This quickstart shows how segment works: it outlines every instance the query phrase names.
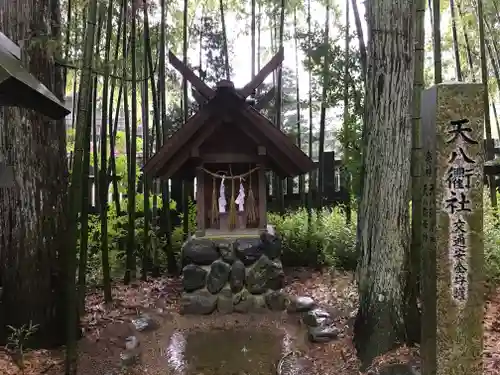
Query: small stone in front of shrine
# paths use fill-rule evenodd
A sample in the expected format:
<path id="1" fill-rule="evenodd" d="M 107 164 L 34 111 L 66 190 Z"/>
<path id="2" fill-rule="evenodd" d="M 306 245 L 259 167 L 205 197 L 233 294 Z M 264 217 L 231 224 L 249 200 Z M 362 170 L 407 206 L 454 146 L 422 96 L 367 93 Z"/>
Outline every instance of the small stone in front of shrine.
<path id="1" fill-rule="evenodd" d="M 148 314 L 144 314 L 139 317 L 134 319 L 131 321 L 134 326 L 136 330 L 140 332 L 153 330 L 159 327 L 156 321 Z"/>
<path id="2" fill-rule="evenodd" d="M 330 314 L 326 311 L 320 308 L 315 308 L 305 313 L 302 319 L 307 326 L 314 327 L 329 325 L 333 323 L 333 319 Z"/>
<path id="3" fill-rule="evenodd" d="M 290 303 L 287 309 L 288 312 L 293 313 L 306 312 L 316 307 L 316 303 L 315 302 L 311 297 L 305 296 L 296 296 L 298 297 L 293 297 L 290 299 Z"/>
<path id="4" fill-rule="evenodd" d="M 339 336 L 340 330 L 334 326 L 323 326 L 322 325 L 315 327 L 308 327 L 308 335 L 310 342 L 323 343 L 331 341 L 335 339 Z"/>

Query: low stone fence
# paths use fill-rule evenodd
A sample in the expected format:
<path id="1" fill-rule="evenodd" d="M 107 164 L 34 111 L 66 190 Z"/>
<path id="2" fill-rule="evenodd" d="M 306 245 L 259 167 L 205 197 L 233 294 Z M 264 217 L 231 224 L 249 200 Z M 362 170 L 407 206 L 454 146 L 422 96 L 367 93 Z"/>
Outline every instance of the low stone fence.
<path id="1" fill-rule="evenodd" d="M 187 241 L 183 246 L 181 255 L 184 293 L 181 300 L 182 314 L 210 314 L 216 310 L 222 313 L 238 312 L 242 313 L 269 309 L 274 310 L 284 310 L 286 306 L 286 296 L 280 291 L 284 285 L 284 273 L 282 264 L 280 260 L 281 244 L 279 238 L 265 231 L 260 236 L 229 239 L 225 238 L 210 239 L 204 238 L 194 238 Z"/>

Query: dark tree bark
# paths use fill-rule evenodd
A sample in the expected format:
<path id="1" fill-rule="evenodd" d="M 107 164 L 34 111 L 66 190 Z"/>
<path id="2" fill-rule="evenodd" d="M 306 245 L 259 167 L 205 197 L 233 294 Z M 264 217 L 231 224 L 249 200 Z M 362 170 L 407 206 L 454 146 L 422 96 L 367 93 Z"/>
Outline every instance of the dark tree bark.
<path id="1" fill-rule="evenodd" d="M 9 332 L 7 326 L 19 327 L 30 322 L 40 325 L 30 344 L 37 346 L 51 346 L 63 344 L 65 337 L 64 292 L 64 267 L 60 267 L 67 249 L 66 240 L 68 174 L 67 167 L 65 121 L 52 121 L 32 111 L 3 107 L 0 111 L 0 153 L 5 155 L 8 164 L 14 167 L 16 183 L 13 188 L 0 188 L 0 282 L 3 289 L 0 306 L 0 341 L 4 341 Z M 56 66 L 50 50 L 36 35 L 48 35 L 60 41 L 60 9 L 58 0 L 8 0 L 0 3 L 0 30 L 15 42 L 24 40 L 23 59 L 31 72 L 62 100 L 63 94 L 63 81 L 62 69 Z"/>
<path id="2" fill-rule="evenodd" d="M 409 273 L 409 210 L 410 188 L 411 124 L 411 102 L 414 77 L 413 72 L 415 12 L 415 3 L 408 0 L 398 1 L 383 0 L 367 3 L 367 16 L 369 35 L 365 109 L 366 135 L 367 146 L 364 155 L 364 178 L 359 213 L 358 247 L 360 252 L 360 261 L 358 267 L 358 287 L 360 295 L 360 306 L 354 329 L 357 352 L 364 365 L 369 365 L 373 358 L 390 350 L 400 343 L 412 341 L 408 329 L 411 312 L 416 312 L 416 300 L 414 306 L 409 306 L 409 292 L 413 289 L 408 281 Z"/>

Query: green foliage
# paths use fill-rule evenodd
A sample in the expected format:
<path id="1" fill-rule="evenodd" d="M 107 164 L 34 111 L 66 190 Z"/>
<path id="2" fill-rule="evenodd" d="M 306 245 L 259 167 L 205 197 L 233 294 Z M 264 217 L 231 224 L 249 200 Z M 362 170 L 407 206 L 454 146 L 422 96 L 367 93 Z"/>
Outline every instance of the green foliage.
<path id="1" fill-rule="evenodd" d="M 345 66 L 347 62 L 349 69 L 349 78 L 347 76 L 349 88 L 349 101 L 352 103 L 357 101 L 357 97 L 363 90 L 359 52 L 355 49 L 349 50 L 349 57 L 346 61 L 344 48 L 339 42 L 339 40 L 334 40 L 325 46 L 323 31 L 324 26 L 316 24 L 311 32 L 310 38 L 308 33 L 299 33 L 299 42 L 302 50 L 306 56 L 304 63 L 306 69 L 312 72 L 314 82 L 313 83 L 314 95 L 316 100 L 321 100 L 321 95 L 324 78 L 324 57 L 327 52 L 329 65 L 326 78 L 327 84 L 327 100 L 325 104 L 330 107 L 334 107 L 342 101 L 344 96 Z M 307 61 L 310 56 L 311 64 Z"/>
<path id="2" fill-rule="evenodd" d="M 204 14 L 199 24 L 193 24 L 193 36 L 198 41 L 199 45 L 204 53 L 204 57 L 205 68 L 198 66 L 194 68 L 198 71 L 202 80 L 211 86 L 215 85 L 217 82 L 226 78 L 225 69 L 225 62 L 226 58 L 224 50 L 224 35 L 219 25 L 221 24 L 220 15 L 220 11 L 212 15 Z M 231 57 L 231 46 L 228 44 L 228 51 Z M 233 69 L 230 66 L 230 75 Z"/>
<path id="3" fill-rule="evenodd" d="M 346 153 L 344 158 L 346 170 L 352 176 L 351 189 L 357 196 L 360 192 L 360 170 L 362 163 L 362 127 L 364 111 L 363 103 L 364 89 L 361 72 L 360 55 L 357 49 L 352 47 L 346 60 L 344 43 L 338 38 L 325 45 L 324 38 L 324 25 L 314 24 L 310 33 L 299 33 L 299 40 L 301 48 L 306 56 L 304 63 L 306 69 L 311 71 L 313 80 L 313 94 L 316 101 L 321 101 L 323 84 L 326 77 L 326 107 L 335 108 L 343 104 L 346 84 L 348 85 L 348 117 L 345 125 L 343 117 L 334 127 L 335 140 L 341 145 L 342 153 Z M 324 58 L 327 53 L 329 65 L 325 78 Z M 348 77 L 346 77 L 345 70 L 346 64 L 348 68 Z M 327 129 L 332 125 L 326 124 Z M 340 36 L 344 37 L 343 31 Z M 351 40 L 355 37 L 350 35 Z M 311 62 L 307 61 L 310 56 Z M 347 131 L 343 130 L 346 125 Z"/>
<path id="4" fill-rule="evenodd" d="M 11 331 L 7 341 L 6 349 L 14 351 L 16 361 L 18 366 L 22 369 L 24 369 L 24 360 L 25 348 L 28 343 L 30 337 L 36 333 L 39 327 L 39 324 L 33 324 L 31 320 L 28 325 L 24 324 L 18 328 L 8 325 L 7 328 Z"/>
<path id="5" fill-rule="evenodd" d="M 289 212 L 282 216 L 275 214 L 269 214 L 269 222 L 275 225 L 283 240 L 283 248 L 282 259 L 285 266 L 333 266 L 340 269 L 354 270 L 357 262 L 356 243 L 356 225 L 357 221 L 355 212 L 353 212 L 352 224 L 346 227 L 345 217 L 341 210 L 337 208 L 332 210 L 325 209 L 319 212 L 313 212 L 311 219 L 311 229 L 308 228 L 308 215 L 305 209 Z M 492 208 L 487 194 L 485 194 L 484 209 L 485 209 L 484 222 L 485 274 L 486 285 L 490 288 L 500 285 L 500 226 Z"/>
<path id="6" fill-rule="evenodd" d="M 173 229 L 172 236 L 172 243 L 173 249 L 175 253 L 179 253 L 183 243 L 183 212 L 179 216 L 181 221 L 180 226 Z M 188 213 L 188 230 L 190 234 L 195 232 L 196 228 L 196 217 L 197 213 L 196 206 L 195 202 L 189 198 L 188 205 L 189 208 Z"/>
<path id="7" fill-rule="evenodd" d="M 362 155 L 361 151 L 362 147 L 362 122 L 361 117 L 349 116 L 347 127 L 347 131 L 341 130 L 335 131 L 336 138 L 342 145 L 346 145 L 345 149 L 347 153 L 345 160 L 347 161 L 345 167 L 352 178 L 351 185 L 351 191 L 356 195 L 361 195 L 361 175 L 360 173 L 362 165 Z"/>
<path id="8" fill-rule="evenodd" d="M 285 266 L 308 266 L 317 267 L 326 266 L 351 271 L 355 270 L 358 257 L 356 250 L 356 212 L 353 212 L 352 222 L 347 226 L 342 208 L 326 209 L 312 212 L 309 228 L 307 209 L 301 208 L 295 211 L 290 211 L 281 216 L 273 213 L 268 213 L 268 221 L 275 226 L 282 238 L 282 260 Z M 485 194 L 484 238 L 485 244 L 485 278 L 488 288 L 500 285 L 500 227 L 488 199 Z M 111 204 L 108 213 L 108 231 L 110 262 L 112 276 L 121 277 L 123 273 L 127 231 L 128 215 L 118 216 Z M 159 227 L 152 225 L 149 233 L 150 249 L 144 249 L 144 217 L 137 217 L 135 226 L 136 252 L 137 259 L 146 251 L 151 259 L 157 251 L 160 269 L 166 268 L 166 259 L 165 254 L 166 240 Z M 87 275 L 89 284 L 99 284 L 102 279 L 102 273 L 100 251 L 100 223 L 98 215 L 89 215 L 88 252 L 88 271 Z M 172 230 L 172 246 L 174 253 L 179 254 L 183 241 L 183 215 L 179 214 L 182 223 Z M 189 233 L 194 233 L 196 226 L 196 204 L 190 199 L 189 204 Z M 143 194 L 137 194 L 138 211 L 142 210 Z M 176 203 L 171 201 L 171 209 L 175 209 Z M 159 205 L 162 199 L 158 199 Z"/>
<path id="9" fill-rule="evenodd" d="M 493 209 L 487 194 L 485 194 L 484 205 L 485 214 L 483 227 L 484 229 L 485 269 L 486 283 L 488 287 L 493 287 L 500 284 L 500 226 L 497 218 L 495 218 Z M 500 199 L 500 195 L 497 194 L 497 199 Z M 497 215 L 499 215 L 500 213 L 497 208 Z"/>
<path id="10" fill-rule="evenodd" d="M 128 215 L 117 215 L 114 205 L 110 205 L 108 211 L 108 247 L 112 277 L 122 277 L 125 265 L 125 256 L 128 227 Z M 102 279 L 102 270 L 100 246 L 101 246 L 101 228 L 100 217 L 97 215 L 89 215 L 88 246 L 87 273 L 87 280 L 89 284 L 99 284 Z M 143 215 L 139 215 L 135 221 L 135 237 L 136 245 L 135 254 L 138 259 L 141 258 L 145 250 L 151 259 L 156 250 L 158 253 L 160 264 L 160 268 L 166 267 L 163 251 L 166 246 L 166 239 L 159 227 L 152 224 L 150 225 L 149 236 L 150 246 L 146 249 L 144 245 L 144 219 Z M 144 199 L 144 194 L 136 194 L 136 211 L 140 213 L 143 211 Z M 176 202 L 171 199 L 170 204 L 170 210 L 176 210 Z M 162 202 L 161 197 L 157 196 L 157 205 L 159 210 L 162 206 Z M 150 195 L 150 207 L 152 207 L 153 197 Z M 127 205 L 126 198 L 122 204 Z"/>
<path id="11" fill-rule="evenodd" d="M 356 266 L 357 256 L 355 249 L 356 231 L 356 217 L 354 213 L 351 226 L 346 226 L 345 217 L 340 208 L 330 209 L 324 209 L 318 212 L 313 212 L 311 216 L 311 227 L 308 226 L 308 215 L 307 210 L 303 208 L 293 212 L 289 212 L 282 216 L 275 214 L 269 214 L 268 222 L 274 225 L 282 237 L 283 245 L 282 261 L 287 266 L 333 266 L 341 269 L 354 270 Z"/>

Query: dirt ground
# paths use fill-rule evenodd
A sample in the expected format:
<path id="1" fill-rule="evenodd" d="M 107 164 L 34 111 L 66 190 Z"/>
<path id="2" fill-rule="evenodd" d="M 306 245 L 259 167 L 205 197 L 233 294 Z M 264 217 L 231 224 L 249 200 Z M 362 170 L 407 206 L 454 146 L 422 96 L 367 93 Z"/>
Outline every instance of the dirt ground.
<path id="1" fill-rule="evenodd" d="M 166 374 L 157 359 L 163 357 L 157 353 L 158 344 L 154 342 L 172 334 L 174 329 L 197 330 L 240 326 L 254 329 L 258 327 L 280 328 L 287 327 L 291 336 L 301 336 L 299 325 L 282 314 L 250 315 L 239 315 L 200 317 L 185 317 L 179 315 L 180 279 L 164 278 L 143 282 L 136 282 L 129 286 L 117 285 L 113 288 L 114 301 L 113 306 L 104 306 L 101 293 L 89 292 L 86 303 L 86 314 L 83 320 L 84 337 L 79 344 L 79 375 L 108 375 L 110 368 L 116 368 L 124 348 L 125 337 L 137 335 L 141 343 L 141 365 L 136 368 L 134 375 Z M 315 272 L 305 269 L 288 270 L 286 291 L 295 295 L 307 295 L 313 297 L 319 304 L 329 306 L 332 314 L 338 318 L 336 324 L 345 326 L 345 330 L 339 339 L 325 344 L 313 344 L 301 339 L 296 339 L 296 347 L 309 363 L 308 374 L 360 375 L 359 366 L 352 343 L 350 314 L 357 309 L 357 293 L 352 281 L 352 275 L 339 272 Z M 11 375 L 63 375 L 63 350 L 47 351 L 27 351 L 24 356 L 24 371 L 17 366 L 8 350 L 0 349 L 0 374 Z M 484 337 L 484 348 L 485 375 L 500 375 L 500 287 L 485 306 Z M 148 313 L 162 324 L 154 334 L 137 334 L 129 321 L 142 313 Z M 374 365 L 391 362 L 406 362 L 412 359 L 418 360 L 418 348 L 401 348 L 378 359 Z"/>

